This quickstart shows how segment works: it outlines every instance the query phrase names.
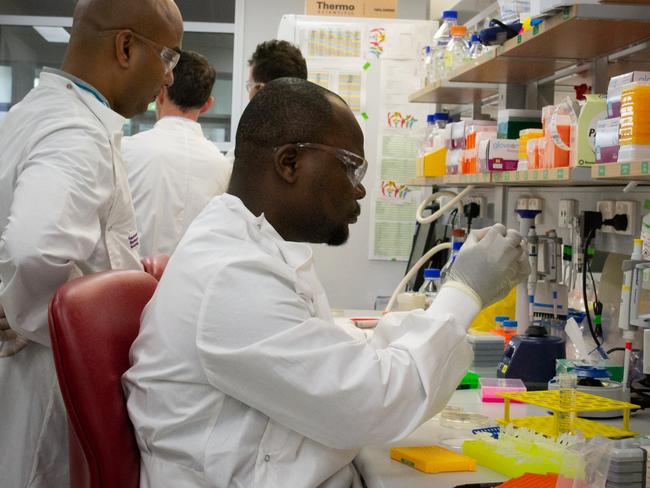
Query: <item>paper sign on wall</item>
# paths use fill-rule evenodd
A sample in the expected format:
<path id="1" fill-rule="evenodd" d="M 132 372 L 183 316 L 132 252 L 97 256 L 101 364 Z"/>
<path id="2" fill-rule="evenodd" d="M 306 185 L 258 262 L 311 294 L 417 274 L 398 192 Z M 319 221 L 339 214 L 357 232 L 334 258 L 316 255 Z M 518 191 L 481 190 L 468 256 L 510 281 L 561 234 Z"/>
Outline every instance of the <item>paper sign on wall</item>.
<path id="1" fill-rule="evenodd" d="M 306 0 L 306 4 L 305 11 L 307 15 L 340 16 L 372 17 L 387 18 L 396 18 L 397 14 L 397 0 Z"/>

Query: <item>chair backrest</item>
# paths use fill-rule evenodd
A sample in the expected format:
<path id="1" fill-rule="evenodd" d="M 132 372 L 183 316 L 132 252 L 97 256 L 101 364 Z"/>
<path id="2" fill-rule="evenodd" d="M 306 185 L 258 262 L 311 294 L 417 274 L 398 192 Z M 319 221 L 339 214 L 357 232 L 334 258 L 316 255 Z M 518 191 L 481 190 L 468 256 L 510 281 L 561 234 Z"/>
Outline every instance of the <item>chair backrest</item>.
<path id="1" fill-rule="evenodd" d="M 154 256 L 150 256 L 143 258 L 141 262 L 143 266 L 145 272 L 146 272 L 153 276 L 156 280 L 160 281 L 166 266 L 170 258 L 169 256 L 165 255 L 158 255 Z"/>
<path id="2" fill-rule="evenodd" d="M 120 377 L 129 368 L 129 349 L 138 333 L 142 310 L 155 291 L 157 281 L 149 274 L 139 271 L 106 271 L 72 280 L 57 290 L 49 306 L 49 327 L 56 370 L 68 416 L 70 445 L 70 464 L 71 488 L 139 488 L 140 455 L 126 408 Z"/>

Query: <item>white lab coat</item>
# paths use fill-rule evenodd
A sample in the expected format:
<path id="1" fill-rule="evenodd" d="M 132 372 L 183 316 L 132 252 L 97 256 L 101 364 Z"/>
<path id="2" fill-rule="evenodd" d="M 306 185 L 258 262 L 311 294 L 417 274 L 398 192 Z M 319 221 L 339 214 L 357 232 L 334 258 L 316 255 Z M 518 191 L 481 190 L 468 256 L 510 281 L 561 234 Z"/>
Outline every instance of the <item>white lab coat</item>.
<path id="1" fill-rule="evenodd" d="M 121 162 L 119 148 L 123 118 L 105 106 L 92 94 L 82 89 L 59 72 L 44 71 L 40 77 L 40 84 L 6 115 L 0 131 L 0 300 L 12 329 L 32 342 L 14 355 L 0 358 L 0 485 L 8 487 L 66 487 L 68 482 L 67 447 L 67 425 L 50 349 L 47 316 L 48 304 L 56 289 L 72 277 L 110 269 L 140 269 L 135 219 L 126 174 Z"/>
<path id="2" fill-rule="evenodd" d="M 213 197 L 226 191 L 229 181 L 232 167 L 214 144 L 204 136 L 200 124 L 185 117 L 168 116 L 159 120 L 152 129 L 124 138 L 122 146 L 123 156 L 126 165 L 134 203 L 143 256 L 162 254 L 170 255 L 193 220 Z"/>
<path id="3" fill-rule="evenodd" d="M 212 200 L 190 227 L 170 261 L 155 294 L 144 311 L 140 333 L 131 350 L 132 366 L 123 377 L 129 413 L 142 454 L 141 487 L 310 487 L 345 488 L 362 486 L 352 462 L 361 446 L 388 442 L 404 437 L 444 407 L 470 363 L 471 350 L 465 339 L 468 326 L 479 308 L 475 301 L 457 289 L 443 289 L 429 311 L 389 315 L 382 319 L 371 339 L 352 335 L 332 322 L 328 301 L 313 269 L 311 250 L 306 244 L 284 241 L 263 216 L 252 215 L 237 197 L 225 194 Z"/>

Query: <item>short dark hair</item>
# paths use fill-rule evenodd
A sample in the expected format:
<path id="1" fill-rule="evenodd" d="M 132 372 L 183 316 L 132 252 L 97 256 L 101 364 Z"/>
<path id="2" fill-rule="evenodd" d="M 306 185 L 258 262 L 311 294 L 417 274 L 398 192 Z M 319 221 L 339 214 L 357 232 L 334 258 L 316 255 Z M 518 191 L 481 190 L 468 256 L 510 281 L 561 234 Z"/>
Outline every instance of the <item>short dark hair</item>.
<path id="1" fill-rule="evenodd" d="M 324 142 L 331 124 L 334 112 L 332 98 L 340 98 L 338 95 L 320 86 L 303 79 L 291 78 L 280 78 L 271 81 L 249 102 L 241 117 L 237 130 L 235 156 L 237 165 L 240 160 L 255 161 L 261 149 L 268 150 L 283 144 L 298 142 Z"/>
<path id="2" fill-rule="evenodd" d="M 178 62 L 173 72 L 174 80 L 173 84 L 167 88 L 170 100 L 182 109 L 189 109 L 198 108 L 204 105 L 209 98 L 216 78 L 216 72 L 205 57 L 193 51 L 182 51 Z"/>
<path id="3" fill-rule="evenodd" d="M 306 62 L 300 50 L 295 46 L 287 41 L 274 39 L 259 44 L 248 63 L 252 68 L 252 74 L 254 81 L 262 83 L 267 83 L 277 78 L 286 77 L 298 78 L 306 80 L 308 75 Z"/>

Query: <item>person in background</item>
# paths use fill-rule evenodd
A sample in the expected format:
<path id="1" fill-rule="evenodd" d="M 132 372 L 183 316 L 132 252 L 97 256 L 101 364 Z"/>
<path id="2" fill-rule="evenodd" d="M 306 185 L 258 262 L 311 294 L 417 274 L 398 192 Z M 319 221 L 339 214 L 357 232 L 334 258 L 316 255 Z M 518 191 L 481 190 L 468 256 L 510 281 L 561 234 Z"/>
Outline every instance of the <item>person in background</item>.
<path id="1" fill-rule="evenodd" d="M 308 72 L 306 62 L 299 48 L 288 41 L 274 39 L 258 44 L 248 63 L 249 67 L 249 75 L 245 86 L 251 100 L 265 84 L 277 78 L 288 77 L 307 80 Z M 226 153 L 227 160 L 232 164 L 235 158 L 233 148 Z"/>
<path id="2" fill-rule="evenodd" d="M 285 77 L 297 78 L 307 80 L 308 74 L 306 62 L 299 48 L 286 41 L 274 39 L 259 44 L 249 60 L 249 77 L 246 83 L 246 87 L 249 94 L 249 98 L 253 98 L 265 84 L 275 79 Z"/>
<path id="3" fill-rule="evenodd" d="M 123 139 L 122 148 L 135 208 L 142 255 L 171 254 L 193 219 L 200 213 L 211 198 L 226 191 L 232 167 L 213 142 L 206 138 L 198 121 L 199 117 L 213 106 L 214 100 L 211 94 L 216 77 L 216 71 L 202 55 L 189 51 L 183 51 L 174 70 L 174 85 L 167 87 L 163 85 L 156 99 L 156 115 L 158 120 L 153 129 Z"/>
<path id="4" fill-rule="evenodd" d="M 242 487 L 345 488 L 362 486 L 352 461 L 362 446 L 383 444 L 403 438 L 443 408 L 472 361 L 472 352 L 465 333 L 481 308 L 501 299 L 528 274 L 528 259 L 519 233 L 499 225 L 471 233 L 430 309 L 384 316 L 370 338 L 355 336 L 333 322 L 327 298 L 315 272 L 309 243 L 344 244 L 361 210 L 359 202 L 366 194 L 362 181 L 368 164 L 364 157 L 363 134 L 352 112 L 339 96 L 308 81 L 284 78 L 269 82 L 247 105 L 237 129 L 236 158 L 228 193 L 213 199 L 191 226 L 172 257 L 154 295 L 143 313 L 140 332 L 131 349 L 132 366 L 123 377 L 127 406 L 141 453 L 141 487 L 177 486 L 190 487 L 235 486 Z"/>
<path id="5" fill-rule="evenodd" d="M 48 305 L 57 288 L 73 277 L 111 269 L 140 269 L 135 215 L 119 148 L 124 120 L 144 111 L 163 85 L 171 85 L 183 33 L 182 18 L 174 0 L 79 0 L 74 11 L 72 31 L 61 70 L 45 69 L 40 75 L 38 85 L 7 114 L 0 129 L 0 311 L 0 395 L 0 486 L 10 488 L 69 487 L 67 425 L 65 411 L 54 368 L 48 328 Z"/>

